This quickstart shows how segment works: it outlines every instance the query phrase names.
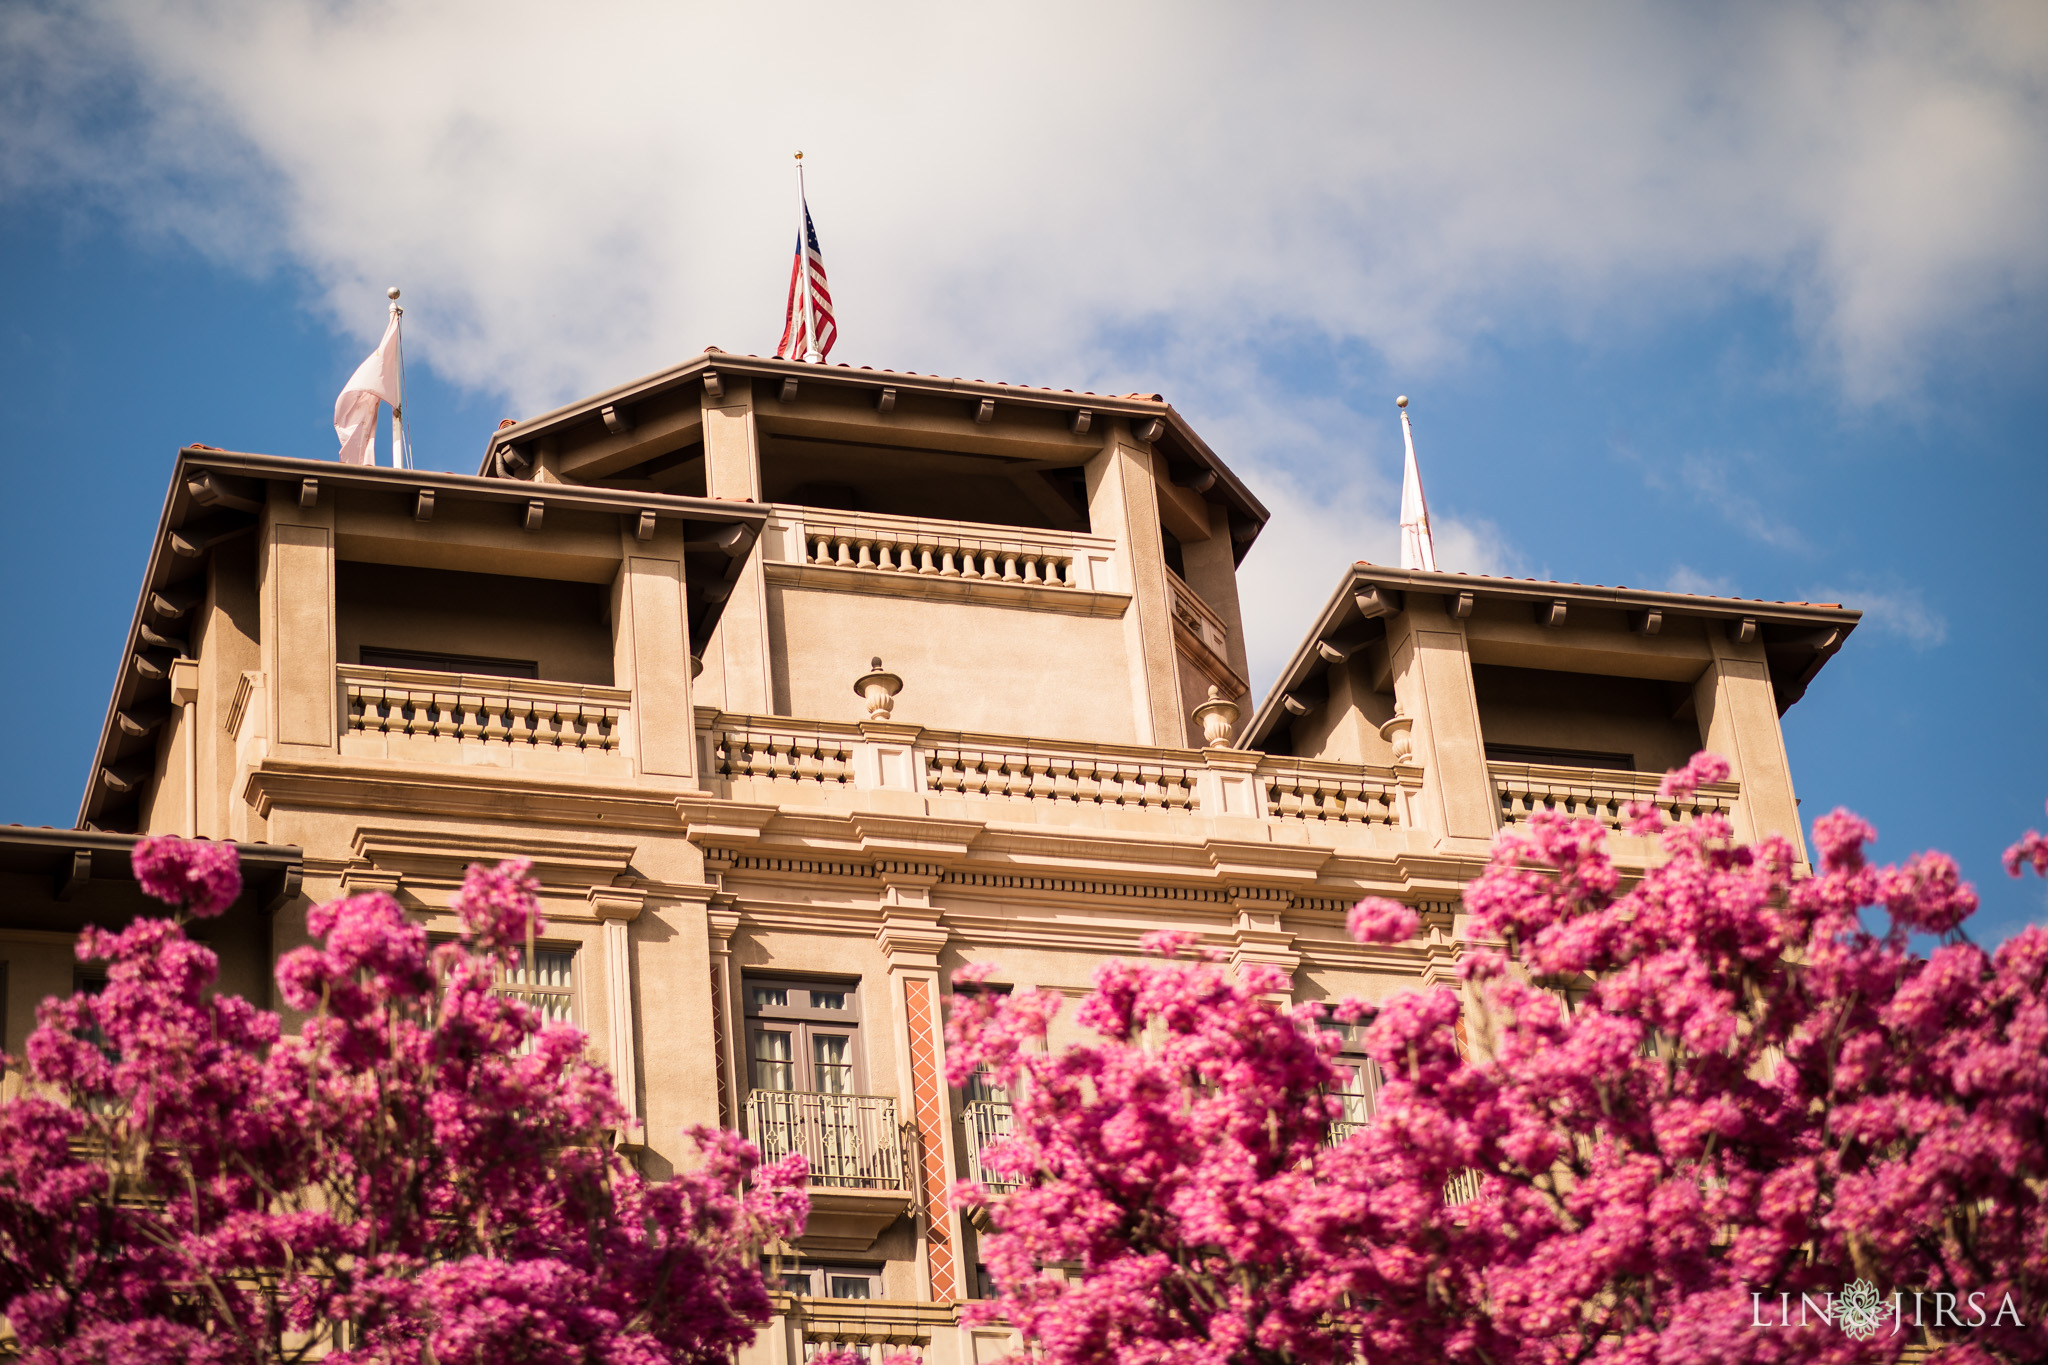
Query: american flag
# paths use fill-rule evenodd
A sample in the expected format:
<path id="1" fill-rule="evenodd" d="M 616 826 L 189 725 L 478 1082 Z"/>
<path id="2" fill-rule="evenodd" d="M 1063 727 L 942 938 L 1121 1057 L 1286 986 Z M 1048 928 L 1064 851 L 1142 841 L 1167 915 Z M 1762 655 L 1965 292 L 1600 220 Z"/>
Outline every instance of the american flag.
<path id="1" fill-rule="evenodd" d="M 777 358 L 803 360 L 813 351 L 821 360 L 829 355 L 837 335 L 825 269 L 816 233 L 806 204 L 803 209 L 804 230 L 793 259 L 784 333 L 775 353 Z M 807 346 L 803 268 L 807 258 L 809 271 L 810 315 L 812 335 Z"/>

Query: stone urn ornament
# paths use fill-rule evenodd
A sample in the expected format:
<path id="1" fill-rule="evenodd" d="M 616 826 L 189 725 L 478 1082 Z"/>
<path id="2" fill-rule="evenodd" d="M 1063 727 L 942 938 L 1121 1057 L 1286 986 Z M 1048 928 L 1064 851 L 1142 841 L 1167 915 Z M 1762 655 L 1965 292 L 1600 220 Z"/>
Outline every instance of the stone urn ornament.
<path id="1" fill-rule="evenodd" d="M 1235 702 L 1222 697 L 1218 687 L 1212 684 L 1208 689 L 1208 699 L 1193 710 L 1192 717 L 1203 730 L 1204 748 L 1227 748 L 1231 744 L 1235 725 L 1240 715 L 1240 708 Z"/>
<path id="2" fill-rule="evenodd" d="M 872 658 L 870 671 L 854 682 L 854 692 L 865 700 L 870 721 L 887 721 L 893 709 L 895 696 L 902 690 L 903 680 L 895 674 L 884 671 L 881 657 Z"/>
<path id="3" fill-rule="evenodd" d="M 1393 763 L 1397 766 L 1414 766 L 1412 726 L 1413 718 L 1406 716 L 1397 708 L 1395 715 L 1379 727 L 1379 733 L 1390 743 L 1393 753 Z"/>

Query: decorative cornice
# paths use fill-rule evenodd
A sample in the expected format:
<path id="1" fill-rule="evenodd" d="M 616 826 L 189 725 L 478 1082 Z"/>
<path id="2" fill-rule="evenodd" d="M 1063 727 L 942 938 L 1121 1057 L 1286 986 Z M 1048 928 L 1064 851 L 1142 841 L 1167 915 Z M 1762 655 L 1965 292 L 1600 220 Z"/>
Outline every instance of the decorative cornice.
<path id="1" fill-rule="evenodd" d="M 361 763 L 303 762 L 272 757 L 250 771 L 243 792 L 260 817 L 269 818 L 276 807 L 330 811 L 373 812 L 401 816 L 431 815 L 467 819 L 495 825 L 518 823 L 674 832 L 676 821 L 675 794 L 625 785 L 601 785 L 552 780 L 486 768 L 466 768 L 439 774 L 397 762 L 372 767 Z"/>
<path id="2" fill-rule="evenodd" d="M 600 920 L 617 920 L 630 922 L 638 917 L 645 905 L 647 894 L 644 889 L 628 887 L 606 887 L 592 886 L 587 893 L 591 915 Z"/>

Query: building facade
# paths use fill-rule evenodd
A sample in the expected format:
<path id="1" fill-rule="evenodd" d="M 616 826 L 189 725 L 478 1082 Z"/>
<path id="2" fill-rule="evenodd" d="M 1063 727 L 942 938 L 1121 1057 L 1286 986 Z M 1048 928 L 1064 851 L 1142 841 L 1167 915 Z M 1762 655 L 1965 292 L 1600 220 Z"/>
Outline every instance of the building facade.
<path id="1" fill-rule="evenodd" d="M 743 1358 L 784 1365 L 831 1341 L 970 1365 L 1006 1351 L 1005 1333 L 959 1325 L 959 1306 L 983 1293 L 975 1227 L 949 1192 L 1008 1124 L 1001 1093 L 945 1084 L 943 1023 L 955 968 L 993 962 L 997 985 L 1084 994 L 1094 967 L 1165 927 L 1288 971 L 1302 1001 L 1448 985 L 1468 944 L 1457 902 L 1499 828 L 1556 805 L 1621 825 L 1623 808 L 1700 746 L 1730 757 L 1735 773 L 1689 805 L 1730 811 L 1742 835 L 1801 832 L 1778 720 L 1857 622 L 1845 609 L 1353 566 L 1261 706 L 1251 705 L 1235 568 L 1268 520 L 1265 508 L 1159 395 L 1102 396 L 707 353 L 685 364 L 493 433 L 478 476 L 367 468 L 190 447 L 180 452 L 76 833 L 38 832 L 42 842 L 142 831 L 237 839 L 292 873 L 249 901 L 241 988 L 264 995 L 263 963 L 303 942 L 309 903 L 376 888 L 438 930 L 468 863 L 524 855 L 542 878 L 550 933 L 514 988 L 584 1030 L 642 1124 L 635 1155 L 657 1177 L 690 1159 L 685 1126 L 718 1123 L 812 1158 L 814 1213 L 804 1238 L 773 1251 L 780 1315 Z M 69 933 L 40 889 L 12 900 L 0 928 L 13 1041 L 37 998 L 74 983 L 7 932 Z M 1413 943 L 1366 947 L 1344 935 L 1345 910 L 1368 893 L 1418 905 L 1425 929 Z M 1362 1067 L 1346 1118 L 1370 1119 L 1371 1069 Z M 1624 862 L 1654 850 L 1617 831 Z"/>

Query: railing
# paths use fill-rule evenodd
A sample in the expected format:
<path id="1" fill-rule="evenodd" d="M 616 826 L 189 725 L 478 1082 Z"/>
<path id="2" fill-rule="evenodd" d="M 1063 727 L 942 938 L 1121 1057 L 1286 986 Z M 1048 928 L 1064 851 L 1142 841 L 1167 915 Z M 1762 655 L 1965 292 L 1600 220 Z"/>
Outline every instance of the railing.
<path id="1" fill-rule="evenodd" d="M 1731 781 L 1703 786 L 1683 801 L 1658 797 L 1662 774 L 1591 770 L 1559 766 L 1496 762 L 1487 764 L 1499 800 L 1503 825 L 1526 821 L 1536 810 L 1556 810 L 1568 815 L 1598 819 L 1609 828 L 1619 830 L 1629 822 L 1628 807 L 1641 800 L 1653 803 L 1672 821 L 1685 821 L 1705 813 L 1728 814 L 1739 797 L 1739 785 Z"/>
<path id="2" fill-rule="evenodd" d="M 1445 1203 L 1452 1206 L 1471 1202 L 1480 1196 L 1480 1172 L 1469 1168 L 1455 1174 L 1446 1184 L 1444 1193 Z"/>
<path id="3" fill-rule="evenodd" d="M 1201 813 L 1200 778 L 1207 768 L 1199 751 L 1114 744 L 1047 744 L 1004 736 L 925 730 L 912 741 L 917 787 L 935 797 Z M 751 780 L 828 790 L 854 787 L 864 737 L 858 724 L 719 713 L 706 707 L 698 712 L 708 776 L 728 781 Z M 1401 780 L 1391 771 L 1282 756 L 1261 756 L 1253 778 L 1267 818 L 1352 826 L 1403 824 Z"/>
<path id="4" fill-rule="evenodd" d="M 853 754 L 861 736 L 856 726 L 778 722 L 771 727 L 736 723 L 715 723 L 710 734 L 709 768 L 712 775 L 726 779 L 753 778 L 830 786 L 847 785 L 854 780 Z"/>
<path id="5" fill-rule="evenodd" d="M 815 1187 L 894 1191 L 909 1191 L 908 1166 L 893 1097 L 752 1090 L 747 1099 L 747 1133 L 768 1162 L 799 1151 L 810 1165 L 810 1184 Z"/>
<path id="6" fill-rule="evenodd" d="M 1061 802 L 1171 811 L 1191 809 L 1195 804 L 1195 763 L 1145 759 L 1110 749 L 1055 748 L 1033 745 L 997 749 L 974 736 L 932 736 L 932 743 L 918 745 L 928 789 L 938 794 L 1002 800 Z"/>
<path id="7" fill-rule="evenodd" d="M 811 508 L 777 507 L 777 516 L 794 534 L 787 555 L 807 566 L 874 571 L 1053 588 L 1111 589 L 1107 577 L 1115 543 L 1110 538 L 1078 533 L 1014 528 L 878 514 L 823 511 Z"/>
<path id="8" fill-rule="evenodd" d="M 1016 1187 L 1017 1182 L 992 1172 L 985 1160 L 987 1149 L 1011 1135 L 1013 1108 L 1006 1102 L 978 1101 L 965 1104 L 963 1117 L 966 1134 L 970 1177 L 992 1191 L 1005 1192 Z"/>
<path id="9" fill-rule="evenodd" d="M 632 694 L 624 689 L 564 683 L 342 664 L 337 666 L 345 705 L 345 733 L 424 741 L 447 741 L 608 754 L 618 752 Z"/>
<path id="10" fill-rule="evenodd" d="M 1167 576 L 1170 591 L 1171 609 L 1175 618 L 1215 655 L 1224 659 L 1228 658 L 1228 632 L 1221 618 L 1180 576 L 1169 569 Z"/>
<path id="11" fill-rule="evenodd" d="M 1268 818 L 1348 824 L 1399 825 L 1399 783 L 1392 774 L 1380 775 L 1347 765 L 1281 756 L 1267 756 L 1259 762 L 1257 779 Z"/>

